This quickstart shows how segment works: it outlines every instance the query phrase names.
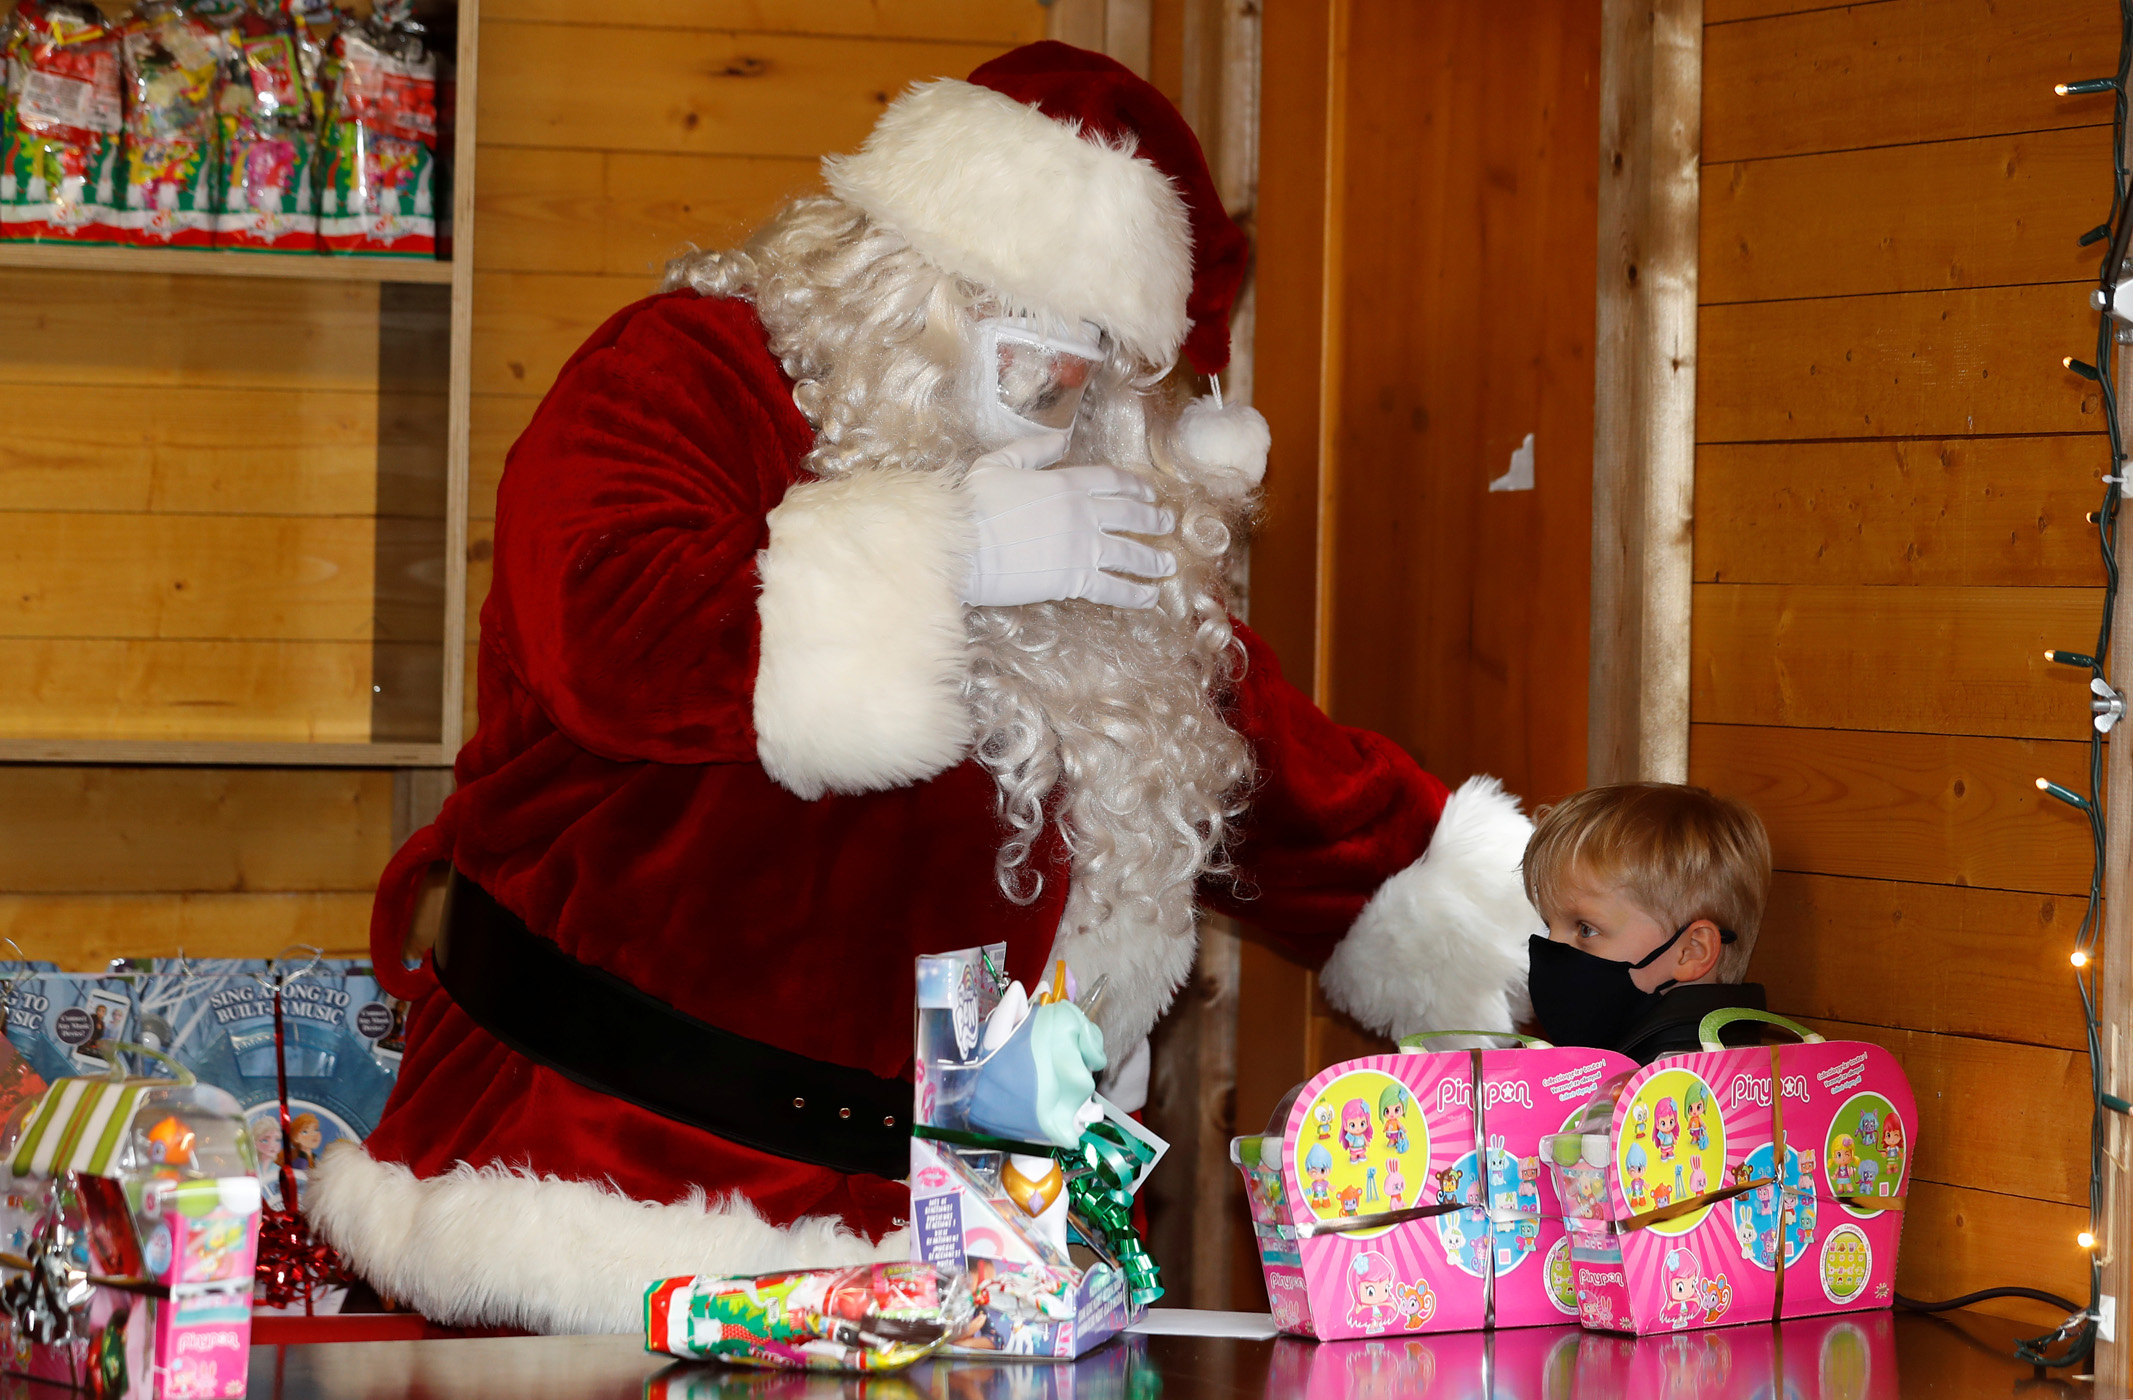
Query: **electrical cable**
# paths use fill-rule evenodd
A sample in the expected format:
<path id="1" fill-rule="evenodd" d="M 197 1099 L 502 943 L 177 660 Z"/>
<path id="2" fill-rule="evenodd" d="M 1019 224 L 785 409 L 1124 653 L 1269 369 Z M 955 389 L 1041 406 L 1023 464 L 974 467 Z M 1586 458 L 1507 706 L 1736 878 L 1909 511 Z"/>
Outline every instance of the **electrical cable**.
<path id="1" fill-rule="evenodd" d="M 2077 931 L 2072 961 L 2084 1015 L 2084 1033 L 2090 1061 L 2092 1108 L 2089 1159 L 2089 1225 L 2081 1240 L 2090 1253 L 2090 1300 L 2087 1308 L 2042 1290 L 2014 1287 L 1985 1289 L 1942 1302 L 1924 1303 L 1899 1296 L 1897 1303 L 1916 1312 L 1937 1313 L 1994 1297 L 2026 1298 L 2066 1309 L 2068 1316 L 2053 1331 L 2015 1343 L 2014 1356 L 2039 1367 L 2067 1367 L 2089 1359 L 2096 1343 L 2102 1296 L 2102 1261 L 2095 1250 L 2104 1238 L 2104 1173 L 2107 1112 L 2127 1112 L 2126 1100 L 2107 1093 L 2098 1011 L 2095 947 L 2100 930 L 2107 862 L 2103 798 L 2105 790 L 2105 738 L 2109 723 L 2090 726 L 2088 792 L 2082 795 L 2040 778 L 2038 788 L 2085 813 L 2094 851 L 2089 896 Z M 2059 88 L 2067 96 L 2113 91 L 2113 181 L 2108 220 L 2079 239 L 2082 246 L 2109 239 L 2099 270 L 2100 307 L 2094 363 L 2086 366 L 2069 358 L 2066 367 L 2097 385 L 2112 465 L 2103 477 L 2104 501 L 2091 518 L 2096 525 L 2105 584 L 2096 644 L 2089 656 L 2063 652 L 2047 653 L 2053 660 L 2088 668 L 2097 705 L 2123 704 L 2105 677 L 2120 580 L 2116 544 L 2121 502 L 2126 494 L 2128 463 L 2116 396 L 2118 283 L 2133 273 L 2126 261 L 2133 240 L 2132 182 L 2127 163 L 2128 91 L 2133 72 L 2133 0 L 2117 0 L 2121 25 L 2117 71 L 2112 80 L 2082 80 Z"/>

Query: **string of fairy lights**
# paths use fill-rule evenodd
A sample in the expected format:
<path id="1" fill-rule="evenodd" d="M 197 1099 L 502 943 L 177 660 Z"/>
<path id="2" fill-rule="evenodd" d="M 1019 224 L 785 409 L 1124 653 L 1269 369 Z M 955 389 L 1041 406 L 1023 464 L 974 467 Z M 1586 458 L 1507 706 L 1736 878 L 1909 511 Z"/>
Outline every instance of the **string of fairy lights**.
<path id="1" fill-rule="evenodd" d="M 2098 1009 L 2096 942 L 2100 934 L 2107 861 L 2105 812 L 2105 739 L 2125 713 L 2125 697 L 2106 678 L 2119 579 L 2116 544 L 2121 502 L 2133 492 L 2115 388 L 2121 320 L 2133 327 L 2133 269 L 2127 262 L 2129 240 L 2133 240 L 2133 189 L 2126 152 L 2129 74 L 2133 74 L 2133 0 L 2119 0 L 2121 31 L 2116 75 L 2062 83 L 2056 90 L 2060 96 L 2114 94 L 2113 183 L 2108 219 L 2079 238 L 2083 247 L 2106 243 L 2092 300 L 2099 313 L 2093 363 L 2069 357 L 2065 367 L 2097 386 L 2109 445 L 2111 468 L 2102 476 L 2103 502 L 2088 519 L 2096 526 L 2105 585 L 2096 641 L 2090 654 L 2057 649 L 2046 653 L 2048 660 L 2089 670 L 2092 723 L 2089 739 L 2088 792 L 2080 793 L 2039 777 L 2038 788 L 2081 812 L 2087 818 L 2093 851 L 2090 892 L 2070 957 L 2081 1001 L 2091 1069 L 2092 1113 L 2089 1162 L 2089 1222 L 2077 1240 L 2090 1259 L 2089 1305 L 2074 1311 L 2054 1330 L 2016 1345 L 2020 1359 L 2051 1366 L 2075 1365 L 2092 1354 L 2101 1323 L 2120 1325 L 2102 1288 L 2104 1191 L 2108 1114 L 2133 1112 L 2133 1104 L 2108 1091 Z M 2112 1235 L 2112 1248 L 2123 1249 L 2133 1245 Z"/>

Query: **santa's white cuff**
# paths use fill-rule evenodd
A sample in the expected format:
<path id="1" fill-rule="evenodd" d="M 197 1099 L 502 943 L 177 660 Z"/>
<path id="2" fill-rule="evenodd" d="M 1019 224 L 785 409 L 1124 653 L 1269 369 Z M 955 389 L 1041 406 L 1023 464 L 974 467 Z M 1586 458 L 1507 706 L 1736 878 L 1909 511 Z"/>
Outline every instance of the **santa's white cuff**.
<path id="1" fill-rule="evenodd" d="M 753 701 L 759 758 L 774 781 L 803 798 L 883 790 L 930 778 L 961 760 L 970 741 L 970 718 L 961 692 L 967 668 L 964 611 L 958 592 L 975 543 L 969 504 L 951 478 L 939 473 L 871 470 L 796 484 L 768 517 L 770 544 L 759 556 L 761 648 Z"/>
<path id="2" fill-rule="evenodd" d="M 628 1333 L 642 1329 L 644 1289 L 658 1279 L 697 1274 L 747 1274 L 905 1259 L 909 1254 L 908 1232 L 896 1231 L 875 1245 L 830 1218 L 808 1218 L 783 1227 L 768 1224 L 745 1199 L 708 1200 L 700 1190 L 673 1204 L 639 1203 L 602 1184 L 567 1180 L 494 1166 L 478 1170 L 464 1163 L 438 1178 L 417 1178 L 406 1166 L 372 1160 L 358 1145 L 329 1148 L 305 1190 L 305 1213 L 313 1227 L 378 1291 L 446 1325 L 518 1327 L 549 1334 Z"/>
<path id="3" fill-rule="evenodd" d="M 1425 1030 L 1507 1031 L 1529 1016 L 1527 940 L 1545 926 L 1524 895 L 1520 864 L 1533 825 L 1497 779 L 1476 776 L 1451 795 L 1424 856 L 1381 886 L 1321 971 L 1320 983 L 1330 1002 L 1372 1031 L 1397 1037 Z"/>

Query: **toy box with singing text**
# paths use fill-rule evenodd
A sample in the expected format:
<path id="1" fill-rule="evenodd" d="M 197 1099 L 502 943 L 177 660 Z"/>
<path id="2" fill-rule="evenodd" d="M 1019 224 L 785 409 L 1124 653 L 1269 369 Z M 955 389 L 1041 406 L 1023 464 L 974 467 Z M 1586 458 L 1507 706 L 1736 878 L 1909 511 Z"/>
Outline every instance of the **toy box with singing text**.
<path id="1" fill-rule="evenodd" d="M 1234 1140 L 1231 1159 L 1243 1170 L 1272 1311 L 1281 1330 L 1326 1340 L 1570 1322 L 1577 1315 L 1566 1240 L 1553 1180 L 1541 1169 L 1540 1140 L 1574 1120 L 1603 1081 L 1635 1067 L 1617 1052 L 1527 1043 L 1523 1048 L 1426 1052 L 1415 1043 L 1402 1054 L 1363 1057 L 1334 1065 L 1310 1079 L 1279 1109 L 1267 1135 Z"/>
<path id="2" fill-rule="evenodd" d="M 1913 1094 L 1895 1057 L 1875 1044 L 1824 1041 L 1805 1028 L 1765 1013 L 1725 1011 L 1705 1020 L 1703 1042 L 1715 1048 L 1719 1027 L 1736 1020 L 1766 1021 L 1799 1034 L 1802 1043 L 1673 1054 L 1604 1087 L 1579 1124 L 1543 1144 L 1568 1218 L 1571 1265 L 1581 1324 L 1591 1329 L 1642 1334 L 1890 1307 L 1917 1120 Z"/>

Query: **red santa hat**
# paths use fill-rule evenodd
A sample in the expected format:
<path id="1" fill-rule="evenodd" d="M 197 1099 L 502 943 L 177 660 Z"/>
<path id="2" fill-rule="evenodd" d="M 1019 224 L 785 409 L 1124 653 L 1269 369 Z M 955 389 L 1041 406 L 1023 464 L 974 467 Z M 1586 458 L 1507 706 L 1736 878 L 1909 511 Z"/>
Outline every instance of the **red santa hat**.
<path id="1" fill-rule="evenodd" d="M 1155 365 L 1169 365 L 1181 351 L 1200 373 L 1218 373 L 1229 360 L 1228 318 L 1246 270 L 1247 238 L 1223 208 L 1198 141 L 1182 116 L 1160 91 L 1111 58 L 1054 41 L 1026 45 L 978 67 L 967 81 L 943 79 L 918 85 L 891 105 L 859 152 L 825 159 L 824 174 L 832 192 L 903 235 L 926 260 L 1004 297 L 1020 313 L 1100 325 L 1129 351 Z"/>

